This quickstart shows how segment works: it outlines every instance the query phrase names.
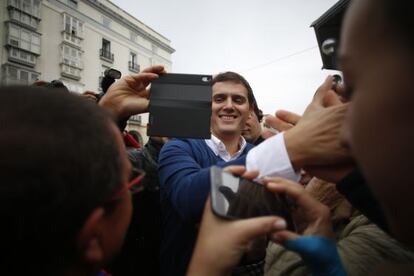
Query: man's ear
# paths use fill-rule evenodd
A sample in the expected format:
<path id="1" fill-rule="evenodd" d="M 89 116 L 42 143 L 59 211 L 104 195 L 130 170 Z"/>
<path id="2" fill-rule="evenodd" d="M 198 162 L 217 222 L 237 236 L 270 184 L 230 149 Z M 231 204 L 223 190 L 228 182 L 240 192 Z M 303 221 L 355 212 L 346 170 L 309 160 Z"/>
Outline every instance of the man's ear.
<path id="1" fill-rule="evenodd" d="M 103 262 L 105 258 L 105 253 L 102 241 L 102 229 L 104 226 L 104 222 L 105 212 L 102 207 L 98 207 L 92 211 L 85 221 L 78 235 L 77 241 L 78 249 L 80 252 L 82 261 L 92 264 L 98 264 Z"/>

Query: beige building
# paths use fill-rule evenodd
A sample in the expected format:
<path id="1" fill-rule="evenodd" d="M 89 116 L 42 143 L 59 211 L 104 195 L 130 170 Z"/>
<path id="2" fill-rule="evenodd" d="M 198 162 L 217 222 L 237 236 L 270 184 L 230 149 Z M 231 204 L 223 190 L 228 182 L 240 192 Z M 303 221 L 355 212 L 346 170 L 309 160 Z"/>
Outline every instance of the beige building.
<path id="1" fill-rule="evenodd" d="M 172 68 L 171 55 L 174 51 L 169 40 L 108 0 L 0 0 L 0 37 L 0 61 L 1 65 L 0 78 L 2 84 L 30 84 L 37 79 L 49 81 L 57 79 L 61 80 L 71 91 L 79 93 L 88 90 L 100 92 L 100 80 L 105 69 L 114 68 L 121 71 L 122 75 L 138 72 L 143 68 L 157 64 L 164 65 L 169 72 Z M 144 135 L 147 115 L 135 116 L 129 123 L 129 128 L 138 129 Z"/>

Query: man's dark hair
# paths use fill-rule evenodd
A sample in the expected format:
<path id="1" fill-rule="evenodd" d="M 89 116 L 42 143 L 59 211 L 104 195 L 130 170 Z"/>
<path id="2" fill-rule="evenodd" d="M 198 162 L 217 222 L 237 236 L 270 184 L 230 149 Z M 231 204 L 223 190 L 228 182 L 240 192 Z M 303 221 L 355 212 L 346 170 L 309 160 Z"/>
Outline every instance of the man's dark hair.
<path id="1" fill-rule="evenodd" d="M 258 118 L 260 122 L 263 116 L 261 114 L 260 116 L 260 111 L 258 107 L 257 102 L 254 96 L 253 91 L 250 85 L 246 79 L 238 73 L 230 71 L 229 71 L 218 74 L 212 78 L 211 83 L 212 87 L 215 83 L 220 82 L 226 82 L 226 81 L 235 83 L 243 85 L 247 90 L 248 94 L 248 99 L 250 107 L 252 107 Z"/>
<path id="2" fill-rule="evenodd" d="M 52 80 L 51 82 L 41 81 L 37 81 L 33 83 L 33 86 L 43 87 L 52 88 L 58 88 L 55 90 L 59 90 L 65 92 L 70 92 L 68 88 L 65 86 L 61 80 Z"/>
<path id="3" fill-rule="evenodd" d="M 263 112 L 262 110 L 258 108 L 255 108 L 254 111 L 257 117 L 259 122 L 261 122 L 263 118 Z M 256 106 L 257 107 L 257 103 Z"/>
<path id="4" fill-rule="evenodd" d="M 0 186 L 1 246 L 0 260 L 2 272 L 8 275 L 34 274 L 39 275 L 59 275 L 76 259 L 76 236 L 92 210 L 104 204 L 121 186 L 121 166 L 118 147 L 114 141 L 115 136 L 109 115 L 95 104 L 68 93 L 57 93 L 50 88 L 26 87 L 1 87 L 0 92 L 0 176 L 1 182 Z"/>

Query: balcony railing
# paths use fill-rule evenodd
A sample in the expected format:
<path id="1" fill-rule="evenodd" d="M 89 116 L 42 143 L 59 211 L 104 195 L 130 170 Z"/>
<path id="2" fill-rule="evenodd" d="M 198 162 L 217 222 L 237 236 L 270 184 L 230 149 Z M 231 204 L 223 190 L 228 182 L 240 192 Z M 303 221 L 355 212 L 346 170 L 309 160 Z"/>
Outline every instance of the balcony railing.
<path id="1" fill-rule="evenodd" d="M 135 124 L 137 124 L 141 125 L 142 123 L 141 115 L 132 115 L 129 119 L 129 121 Z"/>
<path id="2" fill-rule="evenodd" d="M 81 48 L 81 44 L 82 38 L 79 37 L 71 34 L 64 31 L 62 31 L 63 40 L 80 49 Z"/>
<path id="3" fill-rule="evenodd" d="M 128 63 L 128 67 L 130 71 L 137 72 L 137 74 L 140 70 L 140 68 L 139 64 L 135 63 L 136 62 L 129 61 Z"/>
<path id="4" fill-rule="evenodd" d="M 9 47 L 8 60 L 22 64 L 23 64 L 30 67 L 34 67 L 36 64 L 36 56 L 27 52 L 20 50 L 16 49 L 13 47 Z"/>
<path id="5" fill-rule="evenodd" d="M 100 49 L 100 55 L 101 59 L 103 59 L 109 62 L 113 63 L 114 59 L 114 54 L 109 51 L 104 49 Z"/>
<path id="6" fill-rule="evenodd" d="M 63 64 L 79 69 L 83 69 L 83 64 L 82 60 L 72 60 L 71 57 L 64 55 L 61 58 L 60 62 Z"/>
<path id="7" fill-rule="evenodd" d="M 81 78 L 81 71 L 80 69 L 69 66 L 63 63 L 61 65 L 61 74 L 62 76 L 76 80 L 80 80 Z"/>

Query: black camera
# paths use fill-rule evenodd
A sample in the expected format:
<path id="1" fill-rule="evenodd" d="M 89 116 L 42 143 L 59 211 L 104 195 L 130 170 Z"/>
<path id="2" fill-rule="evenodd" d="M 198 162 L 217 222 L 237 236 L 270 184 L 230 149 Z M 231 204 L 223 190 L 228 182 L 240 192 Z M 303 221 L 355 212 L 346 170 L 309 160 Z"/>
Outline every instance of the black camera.
<path id="1" fill-rule="evenodd" d="M 122 73 L 118 70 L 111 68 L 109 68 L 104 71 L 104 75 L 100 83 L 100 86 L 102 90 L 102 92 L 97 95 L 97 101 L 99 101 L 107 91 L 110 86 L 114 83 L 116 79 L 120 79 L 122 75 Z"/>

